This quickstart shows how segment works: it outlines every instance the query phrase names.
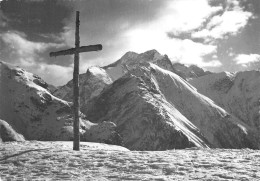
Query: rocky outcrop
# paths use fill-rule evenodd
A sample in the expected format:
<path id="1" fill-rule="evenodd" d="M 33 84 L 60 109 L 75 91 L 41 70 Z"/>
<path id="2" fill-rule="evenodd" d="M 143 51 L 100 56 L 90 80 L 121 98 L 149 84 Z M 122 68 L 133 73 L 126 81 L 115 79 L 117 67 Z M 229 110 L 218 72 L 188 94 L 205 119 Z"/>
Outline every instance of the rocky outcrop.
<path id="1" fill-rule="evenodd" d="M 240 148 L 247 147 L 254 148 L 258 147 L 258 143 L 256 142 L 254 133 L 242 122 L 234 117 L 218 106 L 211 100 L 197 92 L 192 86 L 177 75 L 169 71 L 163 69 L 153 64 L 149 64 L 140 68 L 133 69 L 104 90 L 101 94 L 90 101 L 89 106 L 82 111 L 86 114 L 87 118 L 93 122 L 111 121 L 115 123 L 126 147 L 133 150 L 160 150 L 176 148 L 184 148 L 194 146 L 204 147 L 235 148 Z"/>
<path id="2" fill-rule="evenodd" d="M 122 139 L 119 133 L 118 133 L 116 124 L 112 122 L 107 122 L 105 121 L 98 124 L 96 123 L 90 123 L 88 128 L 87 130 L 84 134 L 83 133 L 82 140 L 90 142 L 94 142 L 110 144 L 117 145 L 123 145 Z"/>
<path id="3" fill-rule="evenodd" d="M 1 142 L 14 141 L 25 141 L 24 137 L 20 134 L 15 131 L 6 121 L 0 119 L 0 144 Z"/>

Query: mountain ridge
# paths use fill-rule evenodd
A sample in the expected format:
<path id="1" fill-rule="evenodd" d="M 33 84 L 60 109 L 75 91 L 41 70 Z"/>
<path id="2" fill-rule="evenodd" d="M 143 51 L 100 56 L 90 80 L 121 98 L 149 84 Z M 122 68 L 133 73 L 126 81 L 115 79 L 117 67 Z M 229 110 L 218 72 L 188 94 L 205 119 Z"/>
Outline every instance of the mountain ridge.
<path id="1" fill-rule="evenodd" d="M 200 94 L 187 82 L 175 74 L 151 63 L 143 67 L 133 69 L 112 84 L 105 88 L 101 94 L 90 101 L 89 107 L 82 110 L 91 121 L 96 122 L 101 122 L 104 120 L 109 120 L 116 123 L 120 127 L 121 123 L 123 128 L 118 130 L 125 141 L 128 142 L 131 149 L 131 141 L 127 140 L 137 134 L 133 132 L 128 136 L 124 131 L 128 129 L 128 122 L 136 122 L 135 118 L 131 116 L 130 112 L 135 112 L 134 115 L 138 118 L 141 123 L 143 120 L 151 120 L 152 123 L 148 122 L 147 128 L 154 124 L 152 120 L 158 115 L 165 117 L 163 113 L 164 112 L 168 113 L 167 119 L 159 118 L 163 122 L 170 122 L 175 126 L 179 124 L 177 120 L 181 120 L 181 125 L 186 125 L 185 122 L 190 124 L 195 135 L 198 129 L 200 134 L 195 136 L 202 136 L 211 147 L 232 148 L 253 147 L 255 148 L 259 146 L 254 140 L 250 140 L 255 134 L 240 121 L 215 104 L 212 100 Z M 133 85 L 126 82 L 124 87 L 124 80 L 136 80 Z M 165 108 L 158 113 L 153 109 L 154 105 L 156 110 L 160 107 Z M 126 106 L 133 101 L 137 102 L 135 106 Z M 150 106 L 145 105 L 152 100 L 156 102 Z M 137 121 L 136 130 L 143 127 Z M 171 112 L 175 112 L 174 116 L 179 115 L 179 117 L 171 118 Z M 156 97 L 157 93 L 160 95 L 160 99 L 165 101 L 159 101 Z M 144 111 L 143 113 L 138 112 L 140 109 Z M 141 103 L 136 97 L 141 98 Z M 149 114 L 145 114 L 145 110 L 149 112 Z M 151 146 L 154 143 L 148 141 Z M 169 95 L 169 90 L 173 92 Z M 150 108 L 155 111 L 149 111 Z M 187 136 L 190 134 L 186 133 L 184 134 Z M 247 135 L 249 131 L 251 135 Z M 133 89 L 136 91 L 131 92 Z"/>

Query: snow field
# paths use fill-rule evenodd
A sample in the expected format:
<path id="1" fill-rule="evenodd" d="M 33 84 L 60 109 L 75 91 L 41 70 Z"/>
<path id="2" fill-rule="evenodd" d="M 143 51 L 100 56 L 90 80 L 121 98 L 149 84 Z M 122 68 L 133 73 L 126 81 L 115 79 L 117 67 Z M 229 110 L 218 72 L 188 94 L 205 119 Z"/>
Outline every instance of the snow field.
<path id="1" fill-rule="evenodd" d="M 1 144 L 0 151 L 0 176 L 2 180 L 251 180 L 260 180 L 260 152 L 255 150 L 245 149 L 240 150 L 210 149 L 202 149 L 194 148 L 182 150 L 154 151 L 130 151 L 122 147 L 95 143 L 81 143 L 81 151 L 72 151 L 72 142 L 51 142 L 27 141 L 25 142 L 14 142 Z"/>

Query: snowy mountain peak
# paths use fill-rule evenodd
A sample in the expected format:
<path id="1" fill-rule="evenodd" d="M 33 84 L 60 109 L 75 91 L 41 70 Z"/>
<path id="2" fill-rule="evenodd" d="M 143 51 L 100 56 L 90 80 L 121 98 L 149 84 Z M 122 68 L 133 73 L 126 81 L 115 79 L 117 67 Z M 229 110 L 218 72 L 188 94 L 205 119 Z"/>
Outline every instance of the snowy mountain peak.
<path id="1" fill-rule="evenodd" d="M 139 55 L 137 53 L 130 51 L 126 53 L 122 56 L 123 57 L 119 59 L 126 60 L 133 59 L 137 57 Z M 119 62 L 122 63 L 124 62 Z"/>
<path id="2" fill-rule="evenodd" d="M 68 139 L 68 133 L 64 130 L 62 133 L 62 124 L 69 124 L 70 120 L 71 105 L 64 101 L 52 96 L 48 90 L 44 88 L 45 82 L 40 78 L 20 68 L 14 67 L 9 65 L 2 62 L 0 65 L 0 72 L 1 76 L 0 83 L 0 118 L 4 120 L 12 126 L 14 130 L 23 135 L 27 139 L 43 139 L 47 140 L 56 139 L 62 140 L 63 139 Z"/>
<path id="3" fill-rule="evenodd" d="M 42 89 L 50 91 L 50 86 L 42 79 L 38 76 L 29 72 L 28 72 L 21 68 L 16 66 L 14 66 L 5 62 L 1 61 L 0 60 L 0 65 L 1 73 L 4 74 L 8 74 L 8 77 L 11 79 L 15 79 L 18 81 L 22 81 L 27 83 L 31 85 L 32 86 L 40 86 L 37 88 L 41 87 Z M 33 83 L 35 84 L 32 84 Z"/>
<path id="4" fill-rule="evenodd" d="M 94 66 L 89 68 L 88 68 L 86 73 L 86 77 L 84 78 L 89 79 L 94 78 L 105 82 L 105 83 L 109 84 L 113 81 L 111 79 L 107 74 L 105 70 L 99 67 Z M 80 81 L 84 81 L 83 77 L 82 80 Z M 82 77 L 84 76 L 80 76 Z"/>
<path id="5" fill-rule="evenodd" d="M 145 52 L 139 55 L 142 57 L 142 58 L 147 60 L 148 62 L 152 62 L 159 59 L 163 58 L 163 54 L 162 56 L 157 50 L 153 49 L 154 50 L 150 50 Z"/>
<path id="6" fill-rule="evenodd" d="M 159 53 L 158 51 L 154 50 L 150 50 L 143 53 L 139 54 L 133 52 L 129 52 L 124 55 L 124 56 L 114 63 L 111 64 L 107 66 L 103 67 L 109 75 L 113 80 L 114 81 L 121 77 L 131 69 L 133 69 L 137 67 L 146 62 L 150 62 L 155 64 L 161 67 L 170 71 L 172 71 L 174 70 L 172 66 L 172 64 L 169 58 L 165 55 L 164 56 Z"/>
<path id="7" fill-rule="evenodd" d="M 117 61 L 111 64 L 104 67 L 103 67 L 114 81 L 121 77 L 127 72 L 131 69 L 135 68 L 135 67 L 139 66 L 145 62 L 149 62 L 157 65 L 162 68 L 170 71 L 175 73 L 180 76 L 184 79 L 187 80 L 191 78 L 201 77 L 202 76 L 207 75 L 212 73 L 208 71 L 205 71 L 201 68 L 200 68 L 195 65 L 186 66 L 186 65 L 179 63 L 177 63 L 173 64 L 167 55 L 161 55 L 157 50 L 153 49 L 140 54 L 138 54 L 134 52 L 128 52 Z"/>

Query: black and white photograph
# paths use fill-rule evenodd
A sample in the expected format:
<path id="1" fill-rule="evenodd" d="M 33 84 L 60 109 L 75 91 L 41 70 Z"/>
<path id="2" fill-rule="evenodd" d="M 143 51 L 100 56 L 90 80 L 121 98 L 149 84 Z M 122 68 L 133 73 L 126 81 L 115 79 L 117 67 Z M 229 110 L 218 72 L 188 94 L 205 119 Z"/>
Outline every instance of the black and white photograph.
<path id="1" fill-rule="evenodd" d="M 148 181 L 260 181 L 260 0 L 0 0 L 0 181 L 71 181 L 123 181 L 127 180 Z"/>

